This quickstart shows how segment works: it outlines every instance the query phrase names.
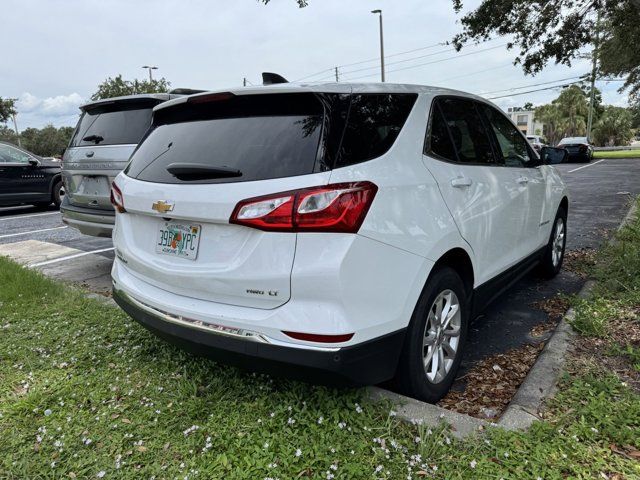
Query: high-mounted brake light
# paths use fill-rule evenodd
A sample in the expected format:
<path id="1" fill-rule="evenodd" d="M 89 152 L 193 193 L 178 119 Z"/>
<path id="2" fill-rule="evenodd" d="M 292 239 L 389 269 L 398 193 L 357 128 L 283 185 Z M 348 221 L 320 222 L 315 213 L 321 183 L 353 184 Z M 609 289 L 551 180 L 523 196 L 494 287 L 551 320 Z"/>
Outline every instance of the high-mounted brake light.
<path id="1" fill-rule="evenodd" d="M 377 186 L 370 182 L 343 183 L 307 188 L 243 200 L 237 204 L 230 218 L 230 223 L 237 224 L 268 231 L 277 231 L 296 232 L 300 231 L 356 233 L 362 224 L 377 192 Z"/>
<path id="2" fill-rule="evenodd" d="M 122 193 L 119 187 L 113 181 L 111 188 L 110 196 L 110 200 L 115 209 L 120 213 L 125 213 L 126 211 L 124 205 L 124 198 Z"/>
<path id="3" fill-rule="evenodd" d="M 214 102 L 227 100 L 236 96 L 230 92 L 219 92 L 221 93 L 216 93 L 190 96 L 187 101 L 189 103 L 194 104 Z"/>

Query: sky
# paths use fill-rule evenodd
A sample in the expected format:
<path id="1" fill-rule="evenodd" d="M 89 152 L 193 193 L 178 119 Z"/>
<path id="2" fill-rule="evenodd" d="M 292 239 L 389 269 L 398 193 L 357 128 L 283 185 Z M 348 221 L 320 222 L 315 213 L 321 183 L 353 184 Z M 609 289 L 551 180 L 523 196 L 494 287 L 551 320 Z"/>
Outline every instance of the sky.
<path id="1" fill-rule="evenodd" d="M 378 18 L 370 10 L 383 9 L 387 82 L 445 86 L 490 97 L 508 95 L 494 100 L 503 109 L 531 102 L 535 105 L 548 103 L 558 95 L 558 89 L 519 95 L 514 93 L 546 87 L 550 84 L 515 90 L 509 89 L 580 76 L 590 71 L 590 60 L 576 60 L 571 67 L 551 65 L 535 77 L 525 76 L 520 68 L 512 65 L 516 53 L 505 50 L 505 37 L 465 48 L 459 53 L 440 43 L 450 40 L 461 28 L 450 0 L 310 0 L 308 7 L 300 9 L 294 0 L 273 0 L 267 5 L 250 0 L 0 0 L 4 43 L 0 74 L 0 98 L 17 98 L 17 122 L 20 129 L 31 127 L 75 125 L 80 107 L 106 78 L 122 74 L 125 79 L 145 78 L 148 74 L 143 65 L 157 65 L 154 76 L 166 78 L 174 88 L 222 89 L 241 85 L 244 77 L 253 84 L 260 84 L 262 71 L 278 72 L 289 80 L 330 81 L 335 79 L 334 67 L 338 66 L 340 81 L 379 82 L 379 41 Z M 616 92 L 620 82 L 598 82 L 605 103 L 626 106 L 627 96 Z M 479 4 L 481 0 L 465 0 L 465 12 Z"/>

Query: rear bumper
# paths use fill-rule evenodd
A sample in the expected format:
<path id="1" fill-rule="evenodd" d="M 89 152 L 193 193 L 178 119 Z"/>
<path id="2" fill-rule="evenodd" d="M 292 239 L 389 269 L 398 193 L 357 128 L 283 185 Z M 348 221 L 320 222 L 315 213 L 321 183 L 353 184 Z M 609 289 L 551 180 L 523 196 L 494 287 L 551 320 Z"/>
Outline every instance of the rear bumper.
<path id="1" fill-rule="evenodd" d="M 164 312 L 142 302 L 114 285 L 113 297 L 123 310 L 139 323 L 160 337 L 188 351 L 225 363 L 256 371 L 308 381 L 338 385 L 367 385 L 379 383 L 393 377 L 404 340 L 405 330 L 400 330 L 359 344 L 341 347 L 286 344 L 256 332 L 208 325 Z"/>
<path id="2" fill-rule="evenodd" d="M 572 153 L 568 152 L 568 162 L 577 162 L 575 163 L 583 162 L 587 162 L 591 161 L 592 157 L 592 153 L 588 152 L 578 152 Z"/>
<path id="3" fill-rule="evenodd" d="M 115 221 L 115 212 L 112 210 L 99 210 L 71 205 L 66 197 L 60 207 L 62 215 L 62 222 L 77 229 L 83 234 L 100 237 L 111 237 Z"/>

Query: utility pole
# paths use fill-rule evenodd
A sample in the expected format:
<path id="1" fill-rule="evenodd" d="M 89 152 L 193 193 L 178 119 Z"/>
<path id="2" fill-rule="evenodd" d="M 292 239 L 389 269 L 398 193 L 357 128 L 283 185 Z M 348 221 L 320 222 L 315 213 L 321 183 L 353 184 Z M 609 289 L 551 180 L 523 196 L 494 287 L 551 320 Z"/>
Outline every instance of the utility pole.
<path id="1" fill-rule="evenodd" d="M 152 71 L 158 69 L 158 68 L 159 67 L 155 66 L 146 65 L 141 67 L 144 69 L 148 69 L 150 83 L 152 83 L 153 82 Z"/>
<path id="2" fill-rule="evenodd" d="M 592 68 L 591 79 L 590 100 L 588 116 L 587 131 L 587 137 L 588 141 L 591 141 L 591 134 L 593 122 L 593 118 L 595 99 L 595 85 L 597 70 L 597 59 L 599 43 L 599 31 L 600 15 L 598 11 L 598 14 L 596 24 L 596 35 L 594 43 L 594 47 L 592 53 Z"/>
<path id="3" fill-rule="evenodd" d="M 243 87 L 246 87 L 247 85 L 247 81 L 246 77 L 243 77 Z"/>
<path id="4" fill-rule="evenodd" d="M 335 78 L 336 82 L 339 82 L 339 73 L 337 65 L 335 68 Z"/>
<path id="5" fill-rule="evenodd" d="M 21 142 L 20 136 L 17 124 L 15 112 L 12 116 L 14 127 L 15 132 L 17 137 L 19 147 L 22 147 Z"/>
<path id="6" fill-rule="evenodd" d="M 381 81 L 385 83 L 385 77 L 384 54 L 384 50 L 383 29 L 382 10 L 378 9 L 370 12 L 374 14 L 379 14 L 379 25 L 380 47 L 381 73 Z"/>

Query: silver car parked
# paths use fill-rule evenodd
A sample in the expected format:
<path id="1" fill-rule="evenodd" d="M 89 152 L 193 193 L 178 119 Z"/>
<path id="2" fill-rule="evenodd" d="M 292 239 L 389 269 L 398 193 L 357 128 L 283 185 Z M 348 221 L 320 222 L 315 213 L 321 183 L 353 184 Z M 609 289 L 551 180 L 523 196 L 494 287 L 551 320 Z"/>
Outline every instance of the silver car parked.
<path id="1" fill-rule="evenodd" d="M 74 133 L 63 157 L 63 176 L 66 192 L 61 208 L 63 222 L 78 229 L 83 234 L 110 238 L 114 223 L 114 211 L 110 201 L 110 190 L 113 179 L 126 165 L 130 156 L 151 125 L 153 107 L 163 102 L 181 95 L 167 94 L 143 94 L 118 97 L 91 102 L 81 107 L 82 112 Z"/>

